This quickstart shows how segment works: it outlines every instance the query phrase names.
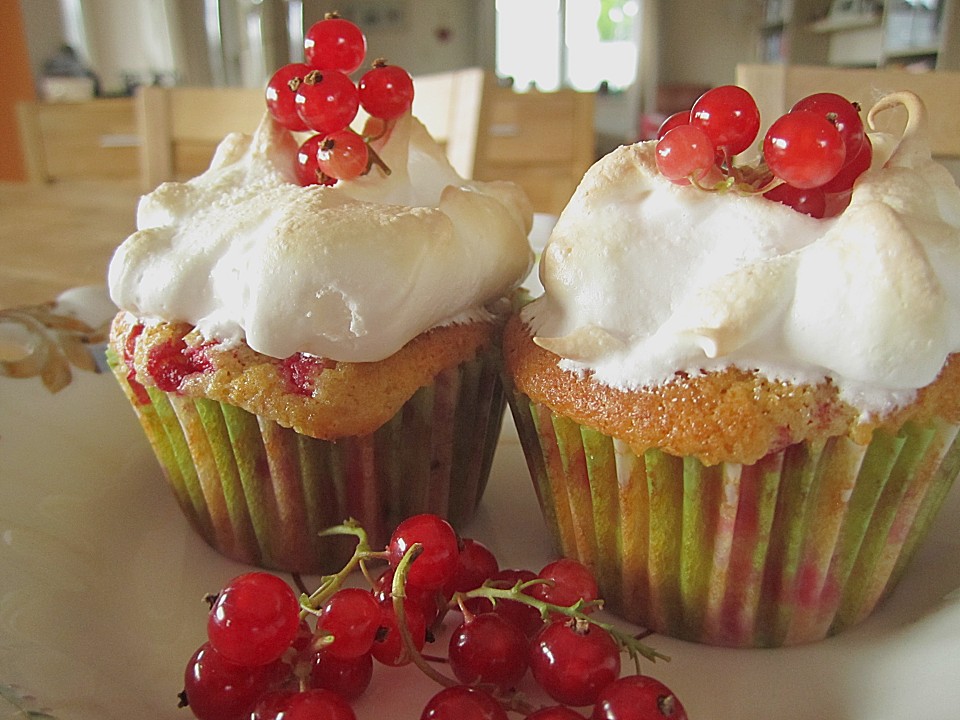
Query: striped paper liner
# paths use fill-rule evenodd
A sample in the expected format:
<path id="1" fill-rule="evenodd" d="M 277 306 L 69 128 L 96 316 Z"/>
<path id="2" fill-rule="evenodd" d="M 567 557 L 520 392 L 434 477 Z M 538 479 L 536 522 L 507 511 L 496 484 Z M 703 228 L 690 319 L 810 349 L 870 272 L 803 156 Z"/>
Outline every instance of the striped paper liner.
<path id="1" fill-rule="evenodd" d="M 509 399 L 540 506 L 559 553 L 586 563 L 595 571 L 607 608 L 628 620 L 659 633 L 709 644 L 737 647 L 772 647 L 817 641 L 862 621 L 898 582 L 960 469 L 958 426 L 938 419 L 922 424 L 908 423 L 897 435 L 877 431 L 870 445 L 861 446 L 843 437 L 793 445 L 749 465 L 725 463 L 707 467 L 693 458 L 677 458 L 655 448 L 637 456 L 622 442 L 558 414 L 518 393 Z"/>
<path id="2" fill-rule="evenodd" d="M 234 560 L 267 568 L 302 573 L 325 573 L 340 569 L 351 554 L 356 540 L 345 537 L 320 538 L 319 531 L 352 517 L 366 529 L 373 548 L 385 545 L 394 527 L 405 517 L 424 512 L 439 513 L 459 529 L 472 517 L 484 491 L 500 431 L 505 404 L 496 353 L 492 351 L 439 374 L 431 385 L 420 388 L 389 421 L 371 434 L 326 441 L 307 436 L 236 407 L 207 399 L 195 399 L 147 388 L 150 402 L 142 405 L 127 378 L 127 367 L 112 361 L 111 367 L 135 410 L 178 504 L 192 526 L 212 547 Z"/>

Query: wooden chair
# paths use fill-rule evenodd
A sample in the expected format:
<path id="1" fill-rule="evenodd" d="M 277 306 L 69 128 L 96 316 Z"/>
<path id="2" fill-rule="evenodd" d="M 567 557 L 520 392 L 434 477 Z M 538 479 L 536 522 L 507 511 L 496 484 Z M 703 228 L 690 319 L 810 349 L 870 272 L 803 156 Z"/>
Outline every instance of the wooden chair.
<path id="1" fill-rule="evenodd" d="M 809 94 L 822 91 L 835 92 L 860 103 L 866 111 L 881 95 L 894 91 L 911 90 L 924 100 L 929 112 L 932 152 L 949 166 L 960 157 L 960 72 L 939 71 L 916 73 L 898 69 L 871 69 L 786 65 L 738 65 L 736 74 L 737 83 L 752 93 L 759 106 L 764 127 L 788 110 L 796 101 Z M 892 110 L 877 117 L 882 129 L 896 133 L 902 130 L 906 115 L 898 110 Z"/>
<path id="2" fill-rule="evenodd" d="M 521 93 L 496 85 L 492 78 L 487 78 L 480 118 L 480 130 L 473 176 L 480 180 L 510 179 L 522 186 L 529 196 L 536 211 L 551 214 L 558 214 L 566 204 L 585 172 L 596 159 L 595 116 L 595 94 L 569 90 L 546 92 L 532 91 Z"/>
<path id="3" fill-rule="evenodd" d="M 465 178 L 514 180 L 526 190 L 538 212 L 558 214 L 594 158 L 594 94 L 570 91 L 517 93 L 498 86 L 493 75 L 477 67 L 415 77 L 414 113 L 443 147 L 454 168 Z M 217 144 L 230 131 L 252 132 L 261 118 L 265 108 L 261 90 L 233 88 L 145 87 L 137 95 L 137 122 L 141 141 L 141 184 L 146 192 L 165 180 L 189 178 L 205 170 Z"/>
<path id="4" fill-rule="evenodd" d="M 443 146 L 448 159 L 460 175 L 465 178 L 473 177 L 476 160 L 481 113 L 488 79 L 486 74 L 481 68 L 468 68 L 455 71 L 414 76 L 415 93 L 412 110 L 415 116 L 421 120 L 437 142 Z"/>
<path id="5" fill-rule="evenodd" d="M 230 132 L 251 132 L 256 128 L 265 109 L 262 89 L 243 88 L 179 87 L 168 88 L 145 87 L 139 90 L 137 97 L 137 123 L 141 140 L 141 184 L 146 191 L 167 180 L 181 180 L 197 175 L 207 167 L 220 140 Z M 481 100 L 485 81 L 483 71 L 477 68 L 414 77 L 415 89 L 414 112 L 443 146 L 454 167 L 466 178 L 472 175 L 476 149 Z"/>
<path id="6" fill-rule="evenodd" d="M 141 87 L 136 96 L 137 127 L 141 139 L 140 154 L 140 177 L 142 189 L 146 192 L 167 180 L 182 180 L 195 176 L 207 168 L 218 143 L 230 132 L 252 132 L 262 118 L 265 108 L 262 89 L 238 88 L 177 87 L 170 88 Z"/>
<path id="7" fill-rule="evenodd" d="M 481 180 L 511 180 L 523 187 L 538 212 L 557 214 L 569 199 L 583 175 L 595 159 L 594 94 L 571 91 L 518 93 L 498 85 L 493 74 L 478 68 L 415 77 L 414 114 L 422 120 L 435 139 L 444 145 L 452 165 L 463 177 Z"/>
<path id="8" fill-rule="evenodd" d="M 133 102 L 128 98 L 111 98 L 76 102 L 20 102 L 16 106 L 19 140 L 24 156 L 28 179 L 37 184 L 62 180 L 134 179 L 138 170 L 137 153 L 138 139 Z"/>

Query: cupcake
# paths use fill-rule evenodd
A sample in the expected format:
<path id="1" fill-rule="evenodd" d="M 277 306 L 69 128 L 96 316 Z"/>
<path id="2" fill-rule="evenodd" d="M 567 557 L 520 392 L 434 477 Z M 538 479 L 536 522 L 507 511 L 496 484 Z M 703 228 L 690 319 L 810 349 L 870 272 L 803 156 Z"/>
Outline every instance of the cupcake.
<path id="1" fill-rule="evenodd" d="M 904 105 L 911 116 L 902 137 L 868 132 L 873 160 L 831 212 L 819 219 L 733 184 L 753 180 L 763 193 L 778 182 L 761 166 L 724 172 L 722 182 L 671 183 L 658 169 L 656 140 L 619 148 L 593 165 L 561 215 L 540 263 L 544 293 L 509 320 L 504 336 L 504 363 L 510 403 L 542 511 L 558 551 L 594 568 L 608 609 L 658 633 L 720 646 L 767 647 L 813 642 L 861 622 L 896 585 L 960 469 L 960 284 L 960 191 L 947 171 L 930 159 L 924 108 L 914 94 L 898 93 L 879 101 L 867 120 L 888 107 Z"/>
<path id="2" fill-rule="evenodd" d="M 354 545 L 345 538 L 321 537 L 321 530 L 353 517 L 368 531 L 373 546 L 384 544 L 400 519 L 421 512 L 439 513 L 460 526 L 472 516 L 486 485 L 505 405 L 500 377 L 500 336 L 511 293 L 526 275 L 533 257 L 526 239 L 533 216 L 527 199 L 515 184 L 467 182 L 452 169 L 439 146 L 408 110 L 383 122 L 375 138 L 365 138 L 374 161 L 364 175 L 336 179 L 317 171 L 310 185 L 298 183 L 297 157 L 302 137 L 268 114 L 253 135 L 228 135 L 205 173 L 184 183 L 165 183 L 139 201 L 136 231 L 117 249 L 109 268 L 109 292 L 120 310 L 111 326 L 110 357 L 114 373 L 132 403 L 179 504 L 192 526 L 211 546 L 238 562 L 310 574 L 340 568 Z"/>

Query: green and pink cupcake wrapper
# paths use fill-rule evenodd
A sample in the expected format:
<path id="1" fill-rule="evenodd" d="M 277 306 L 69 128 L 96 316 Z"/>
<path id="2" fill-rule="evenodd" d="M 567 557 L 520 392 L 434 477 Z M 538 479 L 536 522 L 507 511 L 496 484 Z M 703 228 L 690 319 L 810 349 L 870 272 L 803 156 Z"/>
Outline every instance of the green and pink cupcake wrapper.
<path id="1" fill-rule="evenodd" d="M 939 419 L 904 426 L 896 435 L 877 430 L 870 445 L 859 445 L 844 437 L 793 445 L 749 465 L 725 463 L 707 467 L 692 457 L 680 458 L 654 448 L 638 456 L 623 442 L 575 422 L 516 392 L 509 400 L 542 512 L 559 552 L 593 567 L 607 608 L 634 623 L 669 636 L 716 645 L 739 647 L 772 647 L 816 641 L 861 622 L 897 584 L 960 470 L 959 426 Z"/>
<path id="2" fill-rule="evenodd" d="M 340 569 L 352 553 L 355 541 L 345 537 L 320 537 L 320 531 L 354 517 L 367 530 L 372 547 L 384 546 L 394 528 L 403 518 L 426 511 L 444 516 L 459 528 L 472 517 L 485 489 L 501 425 L 505 404 L 496 353 L 488 352 L 457 367 L 441 372 L 431 385 L 420 388 L 389 421 L 371 434 L 326 441 L 307 436 L 231 405 L 147 388 L 150 402 L 142 405 L 127 376 L 127 367 L 111 358 L 113 371 L 133 405 L 177 501 L 193 528 L 214 548 L 234 560 L 262 567 L 300 573 L 325 573 Z"/>

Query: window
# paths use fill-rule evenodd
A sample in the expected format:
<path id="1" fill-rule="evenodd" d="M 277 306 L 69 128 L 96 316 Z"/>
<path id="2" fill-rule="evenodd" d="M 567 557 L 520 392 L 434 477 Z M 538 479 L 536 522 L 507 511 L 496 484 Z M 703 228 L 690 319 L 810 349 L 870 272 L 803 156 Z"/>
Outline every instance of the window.
<path id="1" fill-rule="evenodd" d="M 512 78 L 518 90 L 533 86 L 545 91 L 554 90 L 562 86 L 589 91 L 603 87 L 613 90 L 627 89 L 636 80 L 640 31 L 641 0 L 496 0 L 496 68 L 499 75 Z"/>

